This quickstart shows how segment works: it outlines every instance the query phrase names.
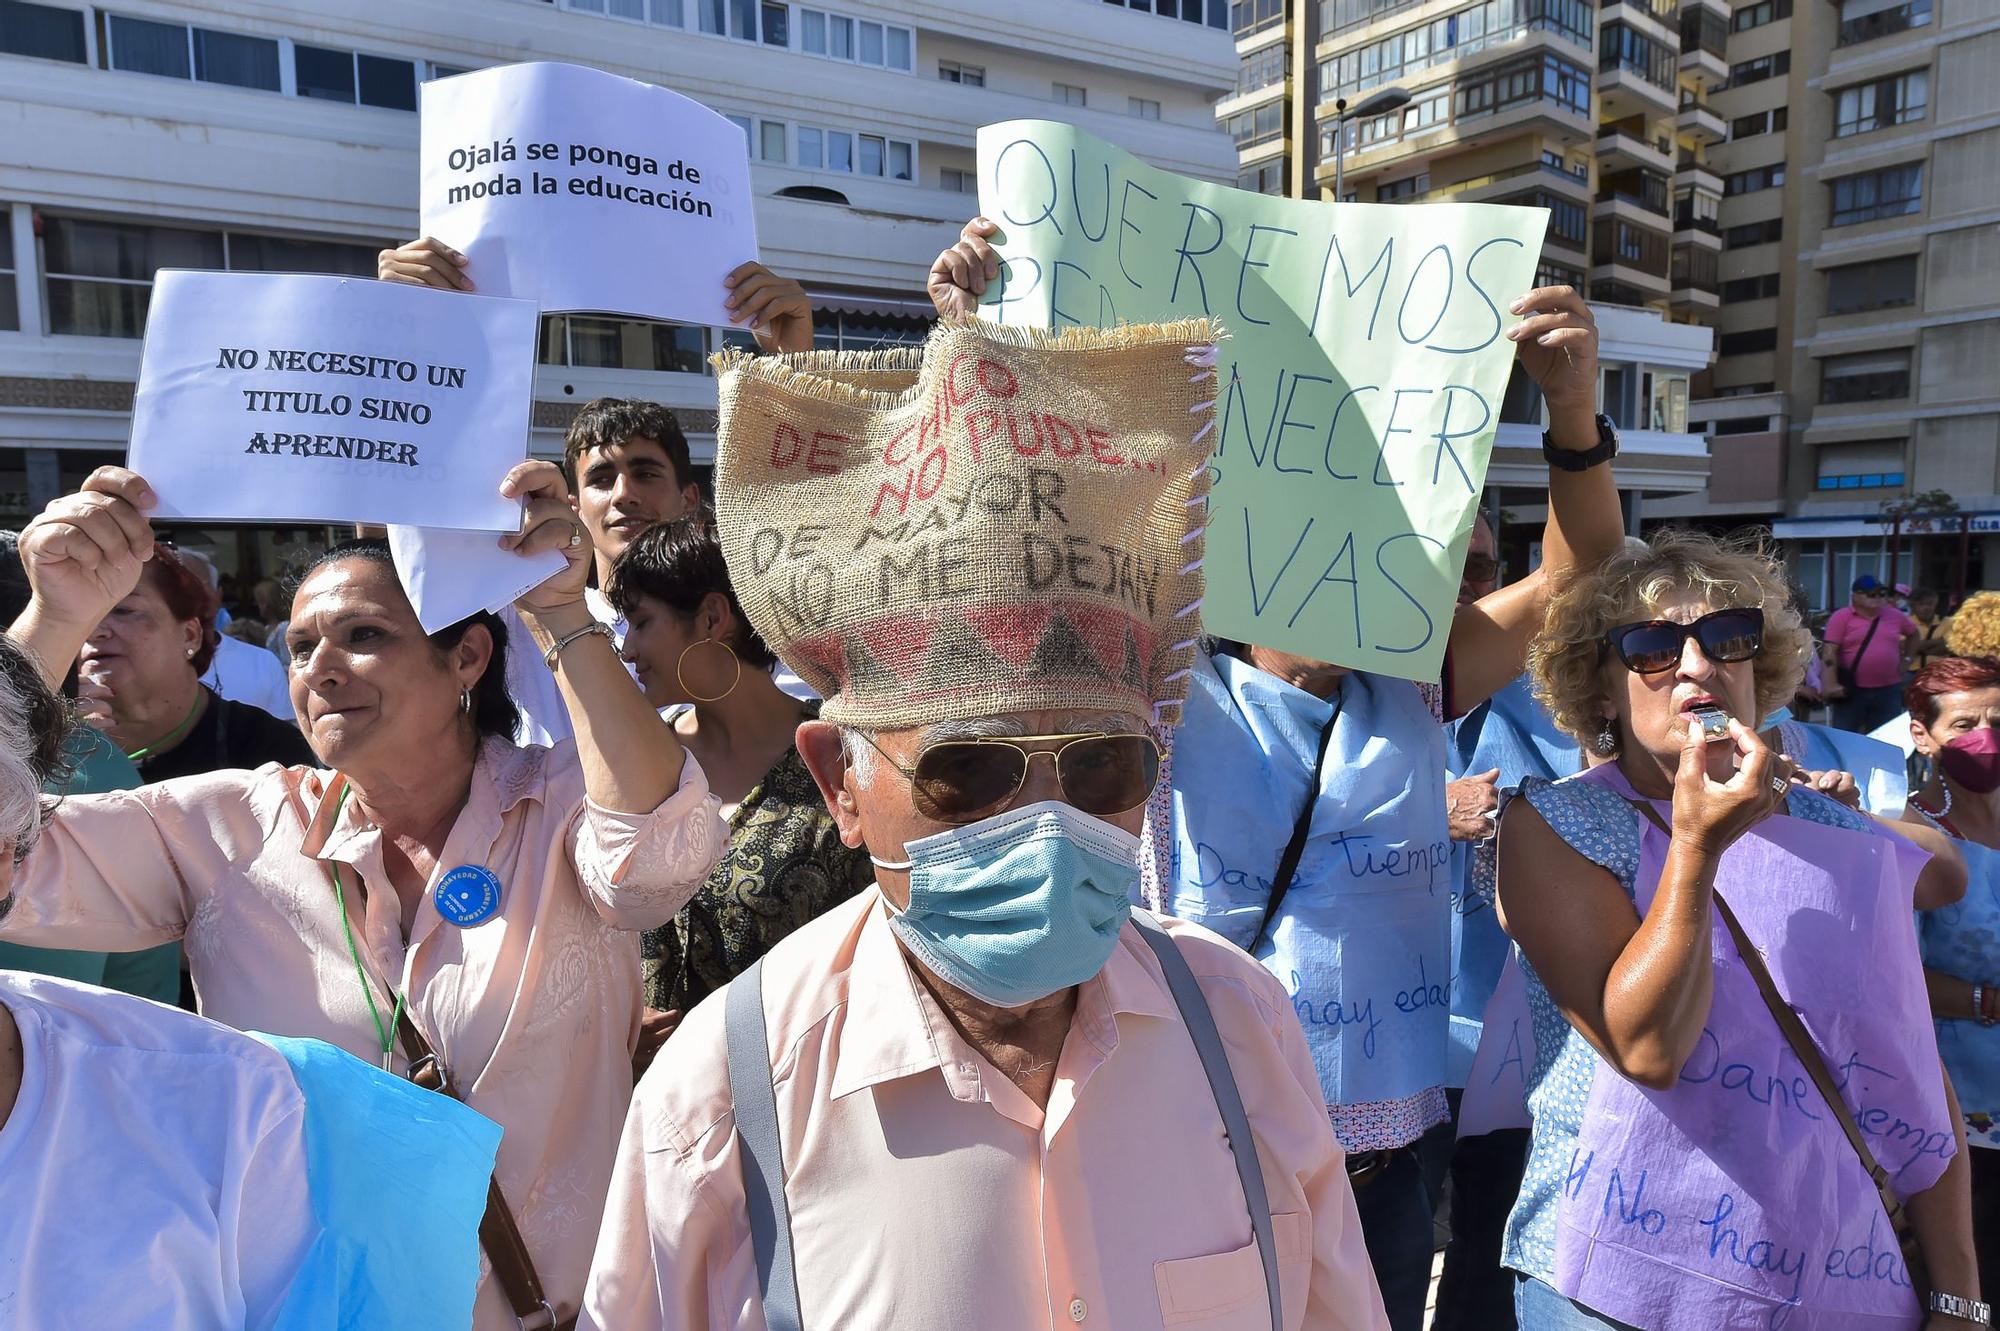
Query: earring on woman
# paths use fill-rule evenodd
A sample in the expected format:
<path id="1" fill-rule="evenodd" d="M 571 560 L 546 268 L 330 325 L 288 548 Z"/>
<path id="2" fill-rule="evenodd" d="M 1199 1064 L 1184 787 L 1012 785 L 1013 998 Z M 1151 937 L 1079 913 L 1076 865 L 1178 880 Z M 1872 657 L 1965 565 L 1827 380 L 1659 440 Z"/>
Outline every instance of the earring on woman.
<path id="1" fill-rule="evenodd" d="M 711 703 L 720 701 L 730 695 L 740 680 L 742 672 L 742 661 L 728 643 L 711 637 L 703 639 L 684 648 L 676 663 L 676 680 L 683 694 L 698 703 Z M 683 669 L 686 656 L 696 648 L 707 644 L 712 644 L 724 650 L 729 656 L 735 669 L 731 682 L 720 694 L 707 697 L 700 695 L 690 688 L 685 679 Z"/>
<path id="2" fill-rule="evenodd" d="M 462 714 L 471 715 L 473 705 L 472 690 L 467 687 L 461 690 L 459 709 Z"/>
<path id="3" fill-rule="evenodd" d="M 1616 755 L 1619 746 L 1617 732 L 1612 718 L 1606 717 L 1601 720 L 1600 727 L 1593 741 L 1593 747 L 1598 756 L 1607 758 Z"/>

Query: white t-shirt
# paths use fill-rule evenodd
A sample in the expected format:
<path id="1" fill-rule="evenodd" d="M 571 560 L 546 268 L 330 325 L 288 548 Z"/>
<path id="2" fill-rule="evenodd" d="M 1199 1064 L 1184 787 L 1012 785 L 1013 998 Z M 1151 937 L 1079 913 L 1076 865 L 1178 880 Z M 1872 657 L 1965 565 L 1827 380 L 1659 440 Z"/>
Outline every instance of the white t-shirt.
<path id="1" fill-rule="evenodd" d="M 0 970 L 0 997 L 18 1028 L 24 1055 L 24 1084 L 0 1132 L 0 1325 L 24 1328 L 91 1327 L 183 1331 L 266 1326 L 275 1317 L 319 1229 L 312 1212 L 304 1144 L 304 1099 L 283 1054 L 248 1036 L 176 1009 L 51 978 Z"/>
<path id="2" fill-rule="evenodd" d="M 209 668 L 200 681 L 228 700 L 257 706 L 283 720 L 295 723 L 296 718 L 289 694 L 286 669 L 270 651 L 224 634 Z"/>

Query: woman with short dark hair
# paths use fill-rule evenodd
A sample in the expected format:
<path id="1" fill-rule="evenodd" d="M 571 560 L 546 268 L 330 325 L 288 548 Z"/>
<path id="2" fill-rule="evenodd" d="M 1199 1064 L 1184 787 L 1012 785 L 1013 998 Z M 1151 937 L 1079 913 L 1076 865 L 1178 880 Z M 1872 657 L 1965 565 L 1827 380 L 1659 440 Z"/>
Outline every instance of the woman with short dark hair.
<path id="1" fill-rule="evenodd" d="M 776 658 L 748 622 L 736 598 L 719 545 L 702 515 L 656 524 L 624 551 L 610 576 L 608 598 L 629 623 L 623 650 L 651 704 L 666 708 L 679 739 L 700 761 L 730 825 L 729 848 L 706 882 L 669 925 L 646 934 L 644 965 L 649 1005 L 682 1013 L 740 973 L 788 933 L 864 888 L 874 877 L 866 852 L 845 846 L 793 741 L 799 723 L 817 717 L 818 704 L 802 704 L 778 689 L 769 672 Z"/>
<path id="2" fill-rule="evenodd" d="M 636 932 L 669 920 L 713 865 L 724 835 L 700 768 L 640 696 L 582 598 L 587 555 L 557 469 L 534 461 L 510 471 L 501 492 L 528 501 L 523 533 L 498 539 L 511 549 L 562 549 L 565 569 L 514 602 L 559 685 L 576 737 L 551 749 L 513 744 L 514 709 L 504 687 L 506 636 L 486 614 L 426 636 L 381 542 L 354 542 L 321 556 L 296 587 L 287 637 L 292 702 L 326 771 L 275 764 L 66 801 L 21 869 L 0 936 L 51 946 L 132 948 L 184 937 L 202 1013 L 236 1026 L 322 1039 L 420 1080 L 435 1073 L 466 1102 L 504 1127 L 488 1224 L 515 1224 L 534 1276 L 559 1318 L 578 1306 L 630 1089 L 642 1000 Z M 35 596 L 14 629 L 57 677 L 95 623 L 138 582 L 155 549 L 144 512 L 154 497 L 139 476 L 107 467 L 34 520 L 20 544 Z M 537 1304 L 520 1296 L 522 1266 L 490 1242 L 475 1327 L 511 1331 Z"/>

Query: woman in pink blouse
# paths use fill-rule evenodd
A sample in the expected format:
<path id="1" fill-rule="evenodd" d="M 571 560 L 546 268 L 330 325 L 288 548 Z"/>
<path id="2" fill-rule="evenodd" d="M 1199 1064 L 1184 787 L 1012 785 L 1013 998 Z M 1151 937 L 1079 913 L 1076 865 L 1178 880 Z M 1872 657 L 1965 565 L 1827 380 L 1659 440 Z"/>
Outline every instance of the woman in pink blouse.
<path id="1" fill-rule="evenodd" d="M 630 1059 L 642 1016 L 637 932 L 666 923 L 704 880 L 727 838 L 702 773 L 639 693 L 582 600 L 587 553 L 558 470 L 532 461 L 510 471 L 501 492 L 528 502 L 524 532 L 500 541 L 519 550 L 563 549 L 567 569 L 515 602 L 535 641 L 514 645 L 550 660 L 576 735 L 553 750 L 513 744 L 514 708 L 505 691 L 506 628 L 483 614 L 426 637 L 379 541 L 336 547 L 307 570 L 293 601 L 287 638 L 292 701 L 313 750 L 331 771 L 268 764 L 65 801 L 19 873 L 0 937 L 41 946 L 127 950 L 184 938 L 202 1012 L 234 1026 L 325 1040 L 401 1071 L 412 1061 L 399 1013 L 436 1052 L 459 1095 L 505 1128 L 495 1177 L 553 1312 L 523 1325 L 565 1324 L 579 1303 L 632 1083 Z M 133 587 L 152 548 L 150 488 L 132 472 L 105 467 L 29 524 L 20 545 L 35 597 L 13 631 L 58 681 L 94 624 Z M 516 1326 L 495 1265 L 492 1214 L 475 1325 L 483 1331 Z"/>

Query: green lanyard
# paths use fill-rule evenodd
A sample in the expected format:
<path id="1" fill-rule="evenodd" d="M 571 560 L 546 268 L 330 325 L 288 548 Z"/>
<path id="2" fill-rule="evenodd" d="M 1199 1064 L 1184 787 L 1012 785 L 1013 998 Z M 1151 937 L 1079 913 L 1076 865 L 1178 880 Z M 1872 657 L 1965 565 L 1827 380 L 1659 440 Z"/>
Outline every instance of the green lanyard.
<path id="1" fill-rule="evenodd" d="M 171 747 L 185 737 L 193 725 L 204 699 L 200 694 L 181 723 L 160 740 L 125 754 L 127 758 L 135 763 Z"/>
<path id="2" fill-rule="evenodd" d="M 381 1044 L 383 1069 L 391 1070 L 395 1028 L 403 1018 L 406 995 L 394 993 L 395 1001 L 390 1024 L 385 1028 L 366 972 L 362 963 L 345 908 L 343 883 L 338 862 L 333 862 L 332 873 L 336 908 L 341 920 L 345 941 Z M 352 787 L 344 781 L 332 821 L 337 822 Z"/>

